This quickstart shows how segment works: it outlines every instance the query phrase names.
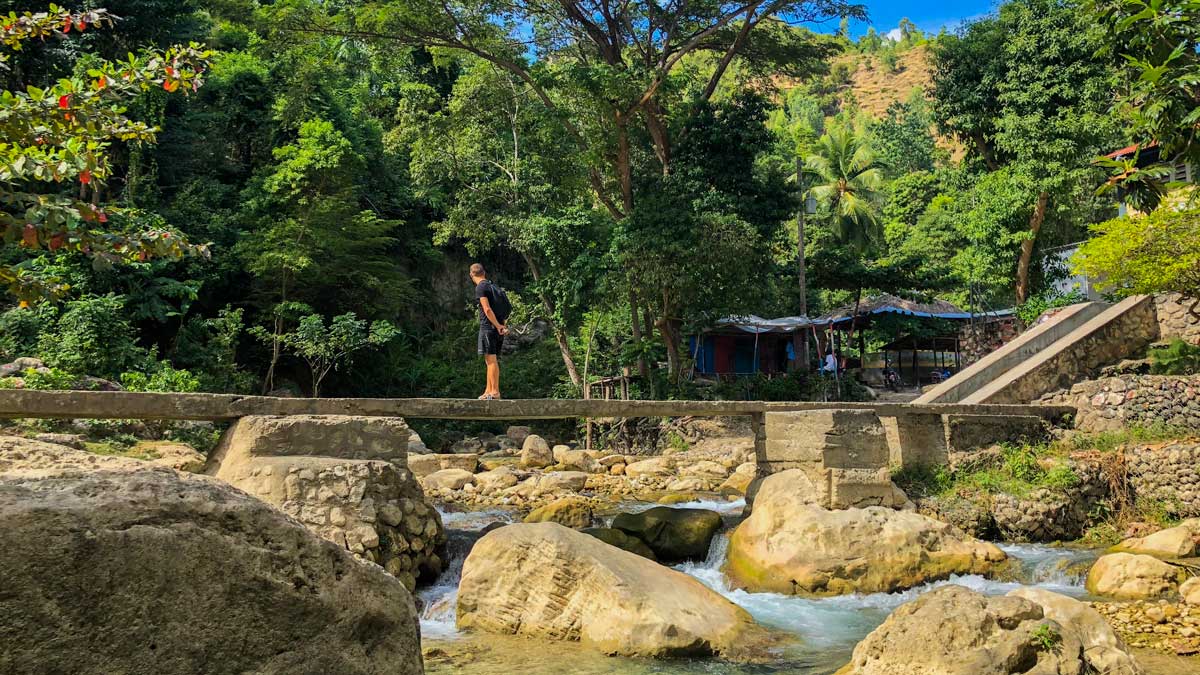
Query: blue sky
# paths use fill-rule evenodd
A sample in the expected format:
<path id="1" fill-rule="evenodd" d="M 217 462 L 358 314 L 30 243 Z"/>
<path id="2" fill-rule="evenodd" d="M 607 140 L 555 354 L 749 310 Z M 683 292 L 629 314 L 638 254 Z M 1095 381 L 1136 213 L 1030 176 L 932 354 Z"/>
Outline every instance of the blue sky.
<path id="1" fill-rule="evenodd" d="M 858 0 L 866 5 L 870 16 L 870 23 L 853 25 L 852 31 L 855 36 L 866 32 L 868 26 L 874 26 L 879 33 L 886 33 L 896 27 L 901 19 L 907 17 L 924 31 L 935 33 L 944 26 L 952 30 L 965 20 L 986 14 L 994 8 L 995 4 L 994 0 L 960 0 L 949 2 L 933 0 Z M 826 28 L 836 31 L 837 25 Z M 821 31 L 825 27 L 814 27 Z"/>

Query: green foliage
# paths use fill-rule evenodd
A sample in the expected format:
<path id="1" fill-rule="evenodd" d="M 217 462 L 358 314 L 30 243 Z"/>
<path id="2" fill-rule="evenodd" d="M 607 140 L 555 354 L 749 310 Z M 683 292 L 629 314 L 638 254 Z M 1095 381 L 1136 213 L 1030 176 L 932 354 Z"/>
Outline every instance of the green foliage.
<path id="1" fill-rule="evenodd" d="M 123 298 L 111 295 L 78 299 L 67 302 L 52 326 L 44 328 L 39 337 L 38 354 L 48 366 L 79 375 L 87 374 L 114 380 L 122 373 L 139 367 L 147 358 L 147 351 L 136 344 L 136 332 L 127 317 Z"/>
<path id="2" fill-rule="evenodd" d="M 1093 226 L 1093 237 L 1082 245 L 1072 261 L 1076 268 L 1097 281 L 1097 287 L 1121 295 L 1177 292 L 1192 297 L 1200 296 L 1200 209 L 1178 211 L 1170 209 L 1160 209 L 1146 216 L 1116 218 Z"/>
<path id="3" fill-rule="evenodd" d="M 109 210 L 98 202 L 99 189 L 112 175 L 108 151 L 114 143 L 154 142 L 155 128 L 125 116 L 127 103 L 153 89 L 190 93 L 200 87 L 210 54 L 194 46 L 152 51 L 120 61 L 90 59 L 86 70 L 42 88 L 29 83 L 23 91 L 0 91 L 0 135 L 8 141 L 0 150 L 0 234 L 6 247 L 18 247 L 23 251 L 72 252 L 90 257 L 96 266 L 190 253 L 207 253 L 203 247 L 194 247 L 168 229 L 125 231 L 109 225 Z M 52 5 L 47 12 L 12 14 L 4 18 L 3 44 L 14 53 L 23 49 L 30 41 L 66 37 L 72 28 L 79 34 L 89 29 L 113 27 L 114 19 L 105 9 L 75 12 Z M 67 290 L 60 281 L 40 275 L 26 260 L 13 264 L 0 264 L 0 284 L 25 303 L 59 295 Z M 0 52 L 0 68 L 9 60 L 9 54 Z"/>
<path id="4" fill-rule="evenodd" d="M 0 359 L 10 361 L 16 358 L 35 355 L 39 336 L 46 323 L 54 319 L 54 310 L 41 306 L 37 308 L 14 307 L 0 313 Z"/>
<path id="5" fill-rule="evenodd" d="M 1151 361 L 1151 373 L 1159 375 L 1188 375 L 1200 373 L 1200 346 L 1189 344 L 1181 339 L 1175 338 L 1167 346 L 1150 349 L 1148 354 Z"/>
<path id="6" fill-rule="evenodd" d="M 42 371 L 30 368 L 17 377 L 0 378 L 0 389 L 12 389 L 16 388 L 36 390 L 69 390 L 78 388 L 79 379 L 78 375 L 52 368 Z"/>
<path id="7" fill-rule="evenodd" d="M 1064 294 L 1051 290 L 1036 296 L 1018 306 L 1016 310 L 1017 315 L 1024 325 L 1030 326 L 1046 311 L 1084 302 L 1088 299 L 1076 289 Z"/>
<path id="8" fill-rule="evenodd" d="M 301 317 L 296 328 L 290 332 L 273 335 L 258 327 L 252 328 L 251 333 L 263 341 L 270 342 L 276 339 L 307 363 L 311 375 L 312 397 L 319 397 L 321 383 L 331 370 L 349 365 L 355 353 L 370 347 L 383 345 L 398 335 L 396 330 L 388 321 L 377 321 L 369 323 L 364 319 L 358 319 L 353 312 L 334 317 L 328 324 L 320 314 L 312 314 Z"/>
<path id="9" fill-rule="evenodd" d="M 121 373 L 120 382 L 127 391 L 150 392 L 194 392 L 199 390 L 201 385 L 200 379 L 188 371 L 176 369 L 165 363 L 158 363 L 150 373 L 136 372 Z"/>
<path id="10" fill-rule="evenodd" d="M 1200 94 L 1200 53 L 1196 50 L 1200 37 L 1200 6 L 1193 0 L 1094 0 L 1093 4 L 1111 37 L 1104 49 L 1126 73 L 1129 87 L 1124 91 L 1118 108 L 1129 123 L 1132 137 L 1144 148 L 1157 143 L 1162 160 L 1190 162 L 1193 166 L 1200 165 L 1200 143 L 1195 132 L 1200 116 L 1197 99 Z M 1122 188 L 1137 207 L 1147 209 L 1154 208 L 1170 186 L 1166 181 L 1165 161 L 1142 167 L 1108 164 L 1115 171 L 1108 185 Z"/>
<path id="11" fill-rule="evenodd" d="M 1033 644 L 1039 651 L 1050 652 L 1055 652 L 1061 649 L 1062 635 L 1049 624 L 1041 624 L 1037 628 L 1031 635 L 1030 639 Z"/>

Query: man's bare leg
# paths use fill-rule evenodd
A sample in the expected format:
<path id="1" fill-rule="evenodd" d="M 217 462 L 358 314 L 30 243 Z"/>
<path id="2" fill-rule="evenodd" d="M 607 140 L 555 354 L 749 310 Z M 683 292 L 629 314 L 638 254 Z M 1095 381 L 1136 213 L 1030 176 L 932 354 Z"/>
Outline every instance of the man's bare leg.
<path id="1" fill-rule="evenodd" d="M 485 355 L 487 378 L 485 395 L 495 396 L 499 396 L 499 367 L 497 355 Z"/>

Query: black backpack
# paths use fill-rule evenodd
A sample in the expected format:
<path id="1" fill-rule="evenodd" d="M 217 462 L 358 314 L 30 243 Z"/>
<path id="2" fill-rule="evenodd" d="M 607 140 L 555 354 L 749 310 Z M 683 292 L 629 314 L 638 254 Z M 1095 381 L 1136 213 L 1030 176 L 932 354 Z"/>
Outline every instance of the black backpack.
<path id="1" fill-rule="evenodd" d="M 505 324 L 512 313 L 512 304 L 506 293 L 505 289 L 494 283 L 489 281 L 493 291 L 490 303 L 497 320 L 501 324 Z"/>

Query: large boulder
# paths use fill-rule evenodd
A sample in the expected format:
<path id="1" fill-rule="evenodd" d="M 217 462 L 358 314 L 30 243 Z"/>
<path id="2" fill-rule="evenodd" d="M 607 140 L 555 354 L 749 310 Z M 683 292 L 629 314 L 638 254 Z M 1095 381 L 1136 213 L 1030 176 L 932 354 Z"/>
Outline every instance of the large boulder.
<path id="1" fill-rule="evenodd" d="M 855 647 L 851 661 L 838 675 L 1014 675 L 1019 674 L 1072 675 L 1101 672 L 1111 675 L 1137 675 L 1141 672 L 1127 653 L 1114 654 L 1109 647 L 1121 644 L 1114 635 L 1096 637 L 1091 617 L 1079 622 L 1077 610 L 1046 609 L 1035 600 L 1017 596 L 988 597 L 954 584 L 930 592 L 896 609 L 882 624 Z M 1099 670 L 1100 664 L 1122 664 L 1125 669 Z"/>
<path id="2" fill-rule="evenodd" d="M 712 480 L 724 480 L 729 474 L 729 470 L 722 464 L 709 460 L 701 460 L 701 461 L 688 465 L 682 467 L 679 472 L 680 476 Z"/>
<path id="3" fill-rule="evenodd" d="M 643 541 L 620 530 L 613 528 L 597 527 L 580 530 L 584 533 L 597 538 L 610 545 L 635 554 L 653 561 L 657 561 L 656 555 Z"/>
<path id="4" fill-rule="evenodd" d="M 519 467 L 524 468 L 543 468 L 554 464 L 553 454 L 547 441 L 538 435 L 530 434 L 524 440 L 520 456 Z"/>
<path id="5" fill-rule="evenodd" d="M 992 574 L 1000 571 L 1007 559 L 998 547 L 969 537 L 953 526 L 912 512 L 876 507 L 832 511 L 813 504 L 820 497 L 811 485 L 805 485 L 802 472 L 785 471 L 763 480 L 751 514 L 732 534 L 725 571 L 736 584 L 750 591 L 831 595 L 859 592 L 893 592 L 957 574 Z"/>
<path id="6" fill-rule="evenodd" d="M 1116 551 L 1170 558 L 1187 558 L 1196 555 L 1200 541 L 1200 519 L 1190 519 L 1176 526 L 1142 537 L 1126 539 L 1115 547 Z"/>
<path id="7" fill-rule="evenodd" d="M 586 500 L 576 497 L 563 497 L 533 510 L 524 520 L 525 523 L 534 523 L 551 522 L 575 529 L 580 529 L 588 527 L 592 524 L 593 516 L 592 508 Z"/>
<path id="8" fill-rule="evenodd" d="M 457 601 L 457 620 L 459 628 L 556 640 L 578 641 L 610 654 L 663 657 L 721 654 L 746 644 L 758 631 L 749 614 L 691 577 L 604 543 L 600 539 L 551 523 L 508 525 L 480 538 L 464 563 Z"/>
<path id="9" fill-rule="evenodd" d="M 702 509 L 672 508 L 662 506 L 636 513 L 620 513 L 613 519 L 612 527 L 644 541 L 660 560 L 675 561 L 705 558 L 713 538 L 722 526 L 721 515 L 713 511 Z"/>
<path id="10" fill-rule="evenodd" d="M 746 495 L 749 489 L 751 482 L 756 478 L 757 466 L 754 462 L 739 464 L 733 472 L 717 489 L 721 494 Z"/>
<path id="11" fill-rule="evenodd" d="M 1029 600 L 1041 606 L 1046 618 L 1058 624 L 1064 634 L 1068 634 L 1083 646 L 1083 660 L 1097 673 L 1116 675 L 1133 675 L 1142 672 L 1141 668 L 1130 654 L 1127 646 L 1104 617 L 1093 608 L 1084 603 L 1069 597 L 1036 587 L 1024 587 L 1011 591 L 1008 595 Z"/>
<path id="12" fill-rule="evenodd" d="M 1120 599 L 1133 600 L 1159 597 L 1168 594 L 1176 588 L 1183 575 L 1180 569 L 1149 555 L 1125 553 L 1113 553 L 1101 557 L 1094 563 L 1087 576 L 1086 585 L 1088 591 L 1095 594 Z"/>
<path id="13" fill-rule="evenodd" d="M 241 673 L 394 673 L 422 673 L 418 623 L 412 597 L 398 580 L 314 534 L 273 507 L 218 480 L 120 458 L 101 457 L 57 446 L 0 445 L 0 644 L 0 673 L 119 673 L 208 674 Z"/>

